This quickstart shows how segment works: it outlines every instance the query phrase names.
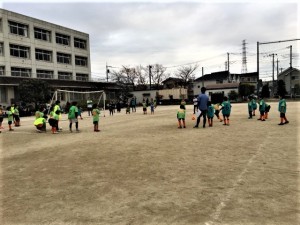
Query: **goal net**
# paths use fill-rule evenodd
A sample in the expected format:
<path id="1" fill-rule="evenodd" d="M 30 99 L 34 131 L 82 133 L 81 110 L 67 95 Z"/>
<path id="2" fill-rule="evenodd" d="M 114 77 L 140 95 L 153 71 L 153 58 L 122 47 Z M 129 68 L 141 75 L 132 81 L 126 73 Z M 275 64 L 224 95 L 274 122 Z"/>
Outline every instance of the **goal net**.
<path id="1" fill-rule="evenodd" d="M 104 90 L 96 91 L 85 91 L 87 92 L 81 91 L 74 91 L 58 89 L 53 93 L 51 100 L 50 105 L 53 105 L 59 99 L 62 109 L 66 108 L 65 107 L 65 106 L 68 102 L 71 103 L 75 101 L 77 102 L 78 107 L 80 107 L 85 110 L 87 110 L 87 107 L 88 101 L 93 103 L 91 104 L 97 104 L 98 107 L 103 110 L 104 114 L 104 118 L 105 116 L 106 96 Z"/>

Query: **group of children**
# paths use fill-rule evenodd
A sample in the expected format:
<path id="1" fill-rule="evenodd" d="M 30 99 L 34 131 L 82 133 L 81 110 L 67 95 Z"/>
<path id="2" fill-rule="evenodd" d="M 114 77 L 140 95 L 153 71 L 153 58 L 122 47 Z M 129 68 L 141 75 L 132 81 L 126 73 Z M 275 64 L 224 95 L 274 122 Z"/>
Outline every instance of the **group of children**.
<path id="1" fill-rule="evenodd" d="M 20 125 L 20 119 L 19 108 L 13 104 L 12 105 L 7 107 L 6 110 L 6 117 L 7 115 L 9 131 L 14 131 L 14 128 L 13 130 L 12 125 L 13 123 L 15 127 L 19 127 Z M 0 129 L 4 129 L 3 125 L 2 125 L 5 114 L 4 113 L 4 109 L 1 104 L 0 107 Z M 0 132 L 1 134 L 1 130 Z"/>
<path id="2" fill-rule="evenodd" d="M 260 115 L 258 119 L 258 120 L 262 121 L 266 121 L 267 118 L 268 120 L 268 115 L 271 107 L 270 105 L 266 103 L 263 97 L 260 97 L 258 102 L 259 108 L 258 107 Z M 287 109 L 286 101 L 283 95 L 280 96 L 280 99 L 278 105 L 278 110 L 280 113 L 280 123 L 277 125 L 283 125 L 289 123 L 289 122 L 286 117 L 285 112 L 286 114 L 286 107 Z M 248 99 L 248 111 L 249 115 L 248 119 L 252 119 L 255 114 L 255 112 L 257 108 L 257 103 L 255 98 L 251 96 L 249 96 Z"/>
<path id="3" fill-rule="evenodd" d="M 49 120 L 47 115 L 45 115 L 45 110 L 42 108 L 35 113 L 35 119 L 34 124 L 38 132 L 46 132 L 46 122 L 48 118 L 48 122 L 51 127 L 52 134 L 57 134 L 62 130 L 59 126 L 59 122 L 61 118 L 61 115 L 62 111 L 60 107 L 60 101 L 56 101 L 54 105 L 50 107 L 49 114 Z M 73 133 L 73 123 L 75 124 L 75 128 L 78 133 L 79 131 L 79 127 L 78 118 L 82 119 L 81 115 L 77 106 L 77 102 L 75 100 L 68 109 L 67 115 L 68 113 L 69 127 L 69 131 Z M 92 109 L 92 113 L 94 129 L 94 132 L 99 132 L 99 123 L 100 111 L 97 106 L 97 104 L 93 104 Z"/>
<path id="4" fill-rule="evenodd" d="M 207 103 L 207 112 L 203 115 L 199 108 L 194 109 L 194 113 L 199 121 L 200 116 L 207 116 L 209 127 L 213 127 L 213 118 L 215 114 L 220 123 L 224 121 L 223 125 L 229 125 L 230 123 L 229 119 L 231 112 L 231 106 L 230 102 L 225 95 L 221 104 L 218 103 L 213 105 L 210 100 Z M 286 111 L 287 105 L 284 96 L 280 96 L 279 104 L 278 106 L 278 110 L 280 113 L 280 123 L 277 125 L 283 125 L 289 123 L 286 117 Z M 258 120 L 264 121 L 268 118 L 268 114 L 270 110 L 271 106 L 265 102 L 261 96 L 258 103 L 259 107 L 258 109 L 260 114 Z M 181 101 L 180 108 L 177 112 L 178 128 L 186 128 L 185 120 L 186 116 L 186 111 L 185 104 Z M 257 111 L 257 103 L 255 98 L 249 95 L 248 107 L 248 111 L 249 115 L 248 119 L 252 119 L 255 114 L 256 109 Z M 220 111 L 222 111 L 223 119 L 219 116 Z M 197 121 L 195 126 L 196 128 L 199 122 Z M 195 118 L 193 115 L 193 121 Z M 202 126 L 205 127 L 205 124 Z"/>

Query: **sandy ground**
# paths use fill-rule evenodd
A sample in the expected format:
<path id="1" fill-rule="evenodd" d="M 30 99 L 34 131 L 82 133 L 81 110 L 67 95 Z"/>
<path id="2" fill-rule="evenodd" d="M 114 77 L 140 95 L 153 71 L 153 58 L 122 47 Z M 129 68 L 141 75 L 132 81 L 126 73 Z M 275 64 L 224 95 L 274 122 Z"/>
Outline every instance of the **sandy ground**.
<path id="1" fill-rule="evenodd" d="M 0 191 L 1 214 L 0 225 L 44 225 L 69 225 L 73 224 L 92 225 L 144 225 L 160 224 L 177 225 L 201 224 L 206 225 L 300 225 L 299 185 L 300 115 L 300 102 L 288 102 L 287 117 L 291 123 L 278 127 L 279 117 L 276 103 L 272 103 L 269 118 L 266 122 L 257 121 L 257 115 L 253 120 L 248 119 L 246 104 L 233 104 L 230 126 L 224 126 L 214 118 L 214 127 L 193 129 L 192 106 L 187 106 L 187 129 L 177 129 L 176 112 L 179 106 L 159 106 L 153 115 L 142 115 L 142 109 L 138 108 L 136 113 L 125 114 L 125 110 L 113 116 L 106 115 L 100 119 L 100 133 L 93 132 L 92 119 L 85 114 L 79 125 L 81 132 L 68 132 L 68 122 L 64 116 L 59 125 L 64 128 L 60 134 L 54 135 L 49 132 L 41 134 L 37 133 L 33 126 L 33 118 L 22 118 L 21 125 L 12 132 L 7 131 L 7 121 L 4 122 L 5 128 L 0 135 L 1 143 Z"/>

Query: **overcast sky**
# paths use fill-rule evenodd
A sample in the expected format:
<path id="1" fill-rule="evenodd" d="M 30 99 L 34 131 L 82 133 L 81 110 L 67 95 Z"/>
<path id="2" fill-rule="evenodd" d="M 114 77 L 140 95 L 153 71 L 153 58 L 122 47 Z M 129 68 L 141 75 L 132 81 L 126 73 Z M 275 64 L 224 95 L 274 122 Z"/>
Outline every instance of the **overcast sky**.
<path id="1" fill-rule="evenodd" d="M 199 66 L 196 77 L 201 76 L 201 67 L 204 67 L 204 74 L 224 70 L 228 51 L 230 59 L 230 72 L 241 73 L 242 67 L 242 42 L 245 38 L 247 45 L 247 72 L 256 72 L 256 55 L 257 42 L 266 42 L 295 39 L 299 37 L 300 22 L 299 13 L 300 8 L 296 1 L 241 1 L 195 1 L 105 1 L 69 1 L 65 0 L 55 1 L 48 1 L 16 0 L 2 0 L 1 8 L 87 33 L 90 35 L 91 67 L 93 78 L 105 78 L 105 64 L 121 69 L 122 65 L 133 67 L 140 65 L 144 66 L 157 63 L 169 68 L 166 70 L 171 73 L 176 70 L 177 66 L 196 62 Z M 261 56 L 263 62 L 271 67 L 263 72 L 262 78 L 269 78 L 272 70 L 271 57 L 267 57 L 268 53 L 277 53 L 280 61 L 279 66 L 285 68 L 289 66 L 288 46 L 293 45 L 294 60 L 292 65 L 299 68 L 299 50 L 296 45 L 298 41 L 293 41 L 276 44 L 262 45 L 260 51 L 267 53 Z"/>

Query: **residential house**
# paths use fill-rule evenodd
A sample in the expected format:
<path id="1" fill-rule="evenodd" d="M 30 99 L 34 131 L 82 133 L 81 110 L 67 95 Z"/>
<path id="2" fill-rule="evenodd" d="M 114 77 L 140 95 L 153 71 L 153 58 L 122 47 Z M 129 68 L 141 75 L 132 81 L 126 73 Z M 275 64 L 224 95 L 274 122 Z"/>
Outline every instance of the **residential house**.
<path id="1" fill-rule="evenodd" d="M 300 70 L 297 69 L 292 67 L 290 67 L 278 74 L 277 79 L 279 80 L 283 80 L 285 83 L 286 90 L 289 96 L 290 95 L 300 95 Z"/>

